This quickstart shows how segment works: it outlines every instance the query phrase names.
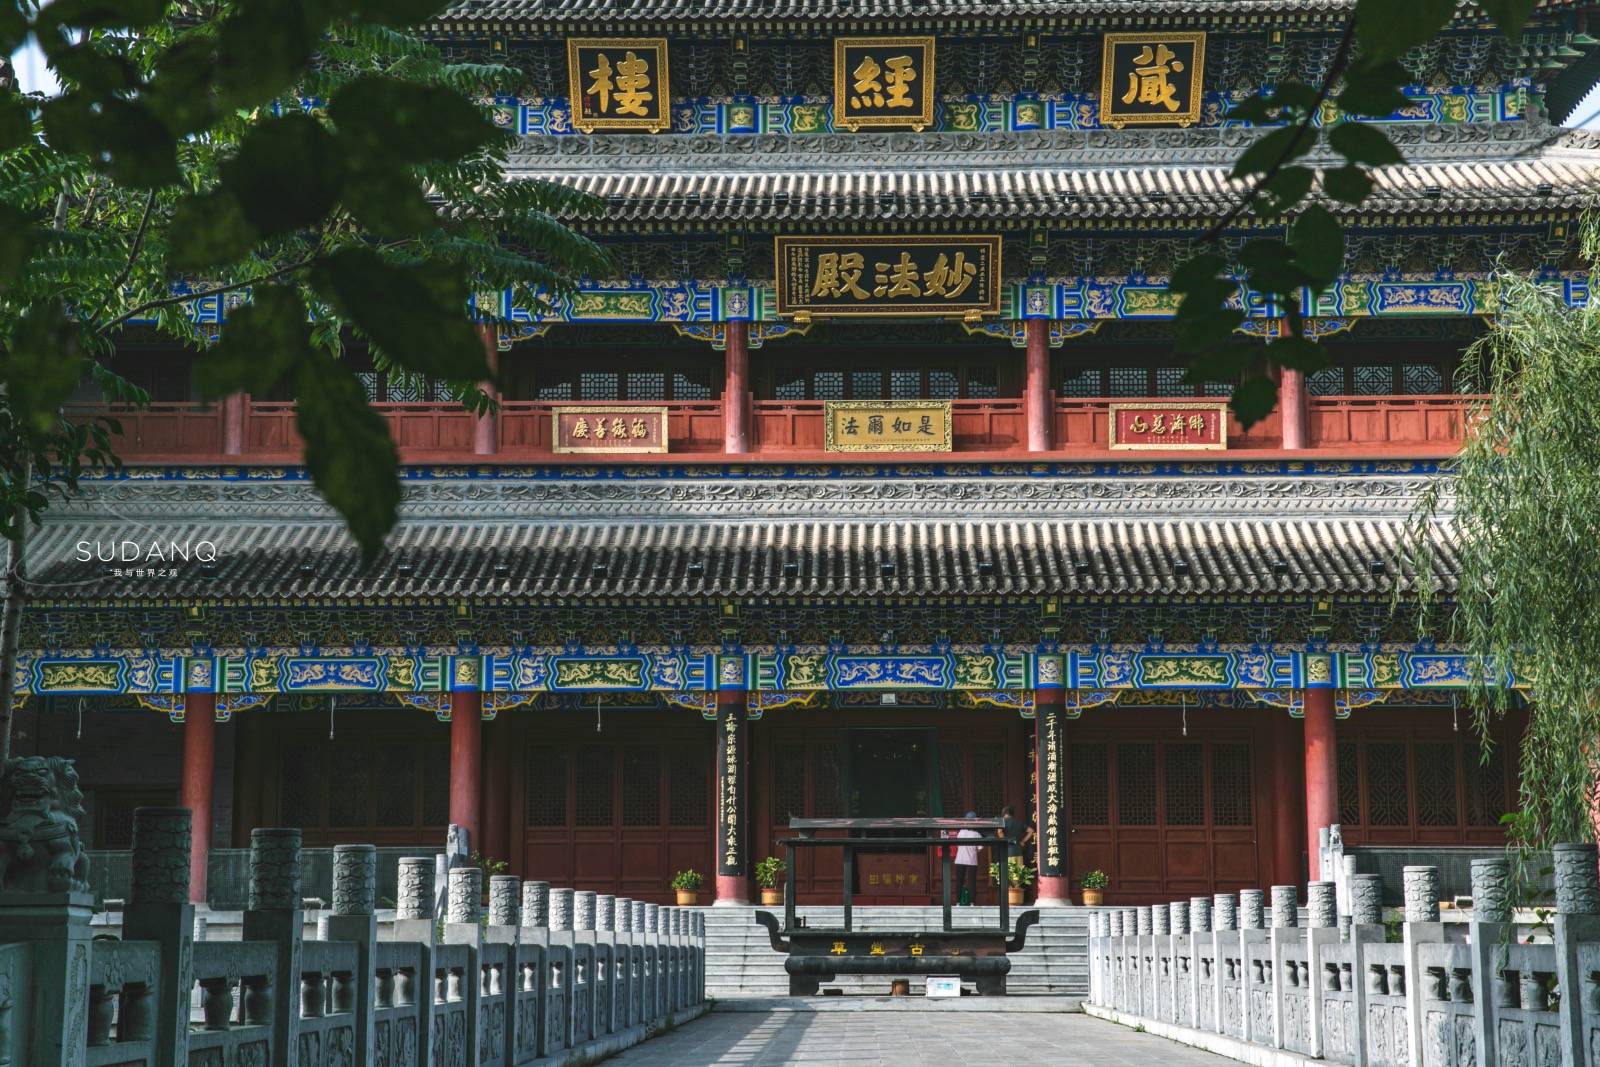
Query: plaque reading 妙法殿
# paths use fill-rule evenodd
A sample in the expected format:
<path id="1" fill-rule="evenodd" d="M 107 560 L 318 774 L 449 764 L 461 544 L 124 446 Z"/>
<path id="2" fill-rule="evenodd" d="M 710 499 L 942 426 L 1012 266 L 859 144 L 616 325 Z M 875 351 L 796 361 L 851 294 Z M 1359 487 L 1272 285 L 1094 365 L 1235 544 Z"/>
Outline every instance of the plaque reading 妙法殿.
<path id="1" fill-rule="evenodd" d="M 569 39 L 567 45 L 569 88 L 573 127 L 586 133 L 599 129 L 643 130 L 657 132 L 670 128 L 668 46 L 665 38 Z"/>
<path id="2" fill-rule="evenodd" d="M 1000 311 L 1000 237 L 992 236 L 873 235 L 869 236 L 776 236 L 777 314 L 807 316 L 913 315 L 973 318 Z"/>
<path id="3" fill-rule="evenodd" d="M 863 127 L 923 129 L 933 123 L 934 37 L 901 37 L 897 38 L 836 38 L 834 50 L 834 125 L 854 132 Z"/>
<path id="4" fill-rule="evenodd" d="M 1104 36 L 1100 106 L 1101 125 L 1117 128 L 1132 124 L 1190 126 L 1199 121 L 1204 70 L 1206 32 L 1179 32 L 1112 33 Z"/>

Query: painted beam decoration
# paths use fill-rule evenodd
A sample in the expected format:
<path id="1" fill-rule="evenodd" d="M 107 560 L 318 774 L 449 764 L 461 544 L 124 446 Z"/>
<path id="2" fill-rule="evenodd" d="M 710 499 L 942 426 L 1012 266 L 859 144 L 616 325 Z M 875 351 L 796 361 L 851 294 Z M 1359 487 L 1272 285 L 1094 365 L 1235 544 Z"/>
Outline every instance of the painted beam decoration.
<path id="1" fill-rule="evenodd" d="M 837 38 L 834 47 L 834 126 L 855 132 L 864 127 L 909 129 L 920 132 L 934 121 L 934 83 L 935 39 L 931 37 L 897 37 L 893 38 Z"/>
<path id="2" fill-rule="evenodd" d="M 893 400 L 889 401 L 824 401 L 824 449 L 831 452 L 948 452 L 952 450 L 952 407 L 950 401 Z"/>
<path id="3" fill-rule="evenodd" d="M 667 407 L 663 406 L 625 405 L 555 407 L 552 412 L 552 451 L 556 453 L 606 454 L 667 453 L 669 446 Z"/>
<path id="4" fill-rule="evenodd" d="M 1227 402 L 1191 401 L 1153 402 L 1110 404 L 1108 446 L 1114 450 L 1222 450 L 1227 448 Z"/>
<path id="5" fill-rule="evenodd" d="M 867 235 L 859 236 L 776 236 L 777 315 L 809 318 L 884 315 L 976 318 L 1000 313 L 1000 236 Z"/>
<path id="6" fill-rule="evenodd" d="M 566 41 L 572 126 L 585 133 L 601 130 L 640 130 L 658 133 L 671 127 L 670 96 L 667 41 L 663 38 L 640 38 L 592 39 L 570 38 Z"/>
<path id="7" fill-rule="evenodd" d="M 1102 125 L 1117 129 L 1127 125 L 1155 125 L 1192 126 L 1200 120 L 1205 58 L 1206 32 L 1106 33 L 1103 44 L 1100 120 Z"/>

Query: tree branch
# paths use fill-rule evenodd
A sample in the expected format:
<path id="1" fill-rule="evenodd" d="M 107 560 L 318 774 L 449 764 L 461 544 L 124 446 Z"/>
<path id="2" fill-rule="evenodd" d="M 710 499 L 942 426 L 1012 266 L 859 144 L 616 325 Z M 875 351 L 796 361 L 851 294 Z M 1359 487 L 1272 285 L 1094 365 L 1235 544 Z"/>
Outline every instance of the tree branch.
<path id="1" fill-rule="evenodd" d="M 143 313 L 157 308 L 194 301 L 264 283 L 305 268 L 314 262 L 318 256 L 314 254 L 282 266 L 262 276 L 204 290 L 157 299 L 140 304 L 107 323 L 95 332 L 103 333 Z"/>
<path id="2" fill-rule="evenodd" d="M 1295 125 L 1302 130 L 1313 130 L 1316 116 L 1330 95 L 1333 86 L 1348 67 L 1355 38 L 1356 19 L 1353 14 L 1347 21 L 1340 43 L 1320 86 L 1315 99 L 1302 120 Z M 1297 138 L 1273 164 L 1255 180 L 1240 201 L 1225 215 L 1208 229 L 1201 239 L 1204 243 L 1214 243 L 1230 225 L 1255 203 L 1263 188 L 1278 175 L 1291 159 L 1290 153 Z"/>
<path id="3" fill-rule="evenodd" d="M 108 287 L 104 298 L 88 321 L 92 323 L 97 320 L 131 274 L 133 270 L 148 228 L 156 198 L 156 190 L 152 189 L 147 197 L 141 218 L 130 248 L 128 258 L 122 269 Z"/>

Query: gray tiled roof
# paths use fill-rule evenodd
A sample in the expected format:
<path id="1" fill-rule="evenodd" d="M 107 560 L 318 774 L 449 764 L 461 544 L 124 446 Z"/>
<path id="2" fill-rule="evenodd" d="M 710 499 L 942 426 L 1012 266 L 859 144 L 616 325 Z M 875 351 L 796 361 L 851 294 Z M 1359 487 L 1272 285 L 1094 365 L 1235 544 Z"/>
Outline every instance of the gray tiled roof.
<path id="1" fill-rule="evenodd" d="M 337 523 L 201 523 L 163 527 L 162 539 L 216 542 L 220 559 L 213 573 L 190 561 L 173 578 L 115 577 L 108 563 L 76 561 L 73 545 L 105 534 L 100 526 L 58 527 L 30 567 L 38 596 L 46 600 L 393 597 L 565 598 L 569 597 L 983 595 L 1377 594 L 1389 591 L 1394 575 L 1406 573 L 1398 557 L 1405 522 L 1394 519 L 1273 519 L 1220 521 L 1019 519 L 1006 521 L 967 520 L 605 523 L 403 523 L 378 563 L 364 568 L 349 534 Z M 1447 568 L 1453 559 L 1445 537 L 1438 544 Z"/>
<path id="2" fill-rule="evenodd" d="M 910 18 L 987 18 L 1096 15 L 1101 14 L 1167 15 L 1178 14 L 1250 14 L 1272 12 L 1343 12 L 1354 8 L 1356 0 L 463 0 L 442 13 L 440 21 L 463 19 L 502 21 L 631 21 L 708 19 L 791 20 Z"/>
<path id="3" fill-rule="evenodd" d="M 812 147 L 796 146 L 801 139 L 714 137 L 661 139 L 653 151 L 649 139 L 559 138 L 526 143 L 511 161 L 517 177 L 550 179 L 605 198 L 607 218 L 616 222 L 750 220 L 792 221 L 1053 218 L 1213 217 L 1234 205 L 1243 186 L 1228 173 L 1250 131 L 1200 132 L 1188 139 L 1179 131 L 1127 131 L 1088 137 L 940 135 L 938 140 L 894 135 L 812 138 Z M 1478 132 L 1479 141 L 1453 140 L 1412 150 L 1413 162 L 1376 171 L 1376 190 L 1362 211 L 1404 213 L 1577 209 L 1600 193 L 1600 142 L 1592 135 L 1545 130 L 1549 143 L 1503 123 L 1500 130 Z"/>

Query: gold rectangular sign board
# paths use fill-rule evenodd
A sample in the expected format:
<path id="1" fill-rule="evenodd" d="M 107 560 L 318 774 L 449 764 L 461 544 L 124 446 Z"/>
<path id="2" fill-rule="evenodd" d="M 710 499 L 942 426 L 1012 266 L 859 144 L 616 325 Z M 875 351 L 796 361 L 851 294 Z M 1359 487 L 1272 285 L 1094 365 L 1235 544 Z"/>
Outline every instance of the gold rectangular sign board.
<path id="1" fill-rule="evenodd" d="M 662 131 L 671 127 L 667 40 L 663 38 L 568 38 L 567 43 L 569 94 L 573 126 L 586 134 L 599 129 Z"/>
<path id="2" fill-rule="evenodd" d="M 777 314 L 810 317 L 870 316 L 947 316 L 971 319 L 1000 312 L 1000 236 L 849 235 L 843 236 L 776 236 Z"/>
<path id="3" fill-rule="evenodd" d="M 864 127 L 923 129 L 933 124 L 934 112 L 933 84 L 934 80 L 935 39 L 931 37 L 906 37 L 902 38 L 837 38 L 834 43 L 834 125 L 854 132 Z"/>
<path id="4" fill-rule="evenodd" d="M 1161 125 L 1187 127 L 1200 120 L 1203 87 L 1206 35 L 1205 31 L 1181 32 L 1113 33 L 1104 35 L 1099 119 L 1104 126 L 1120 128 L 1126 125 Z"/>
<path id="5" fill-rule="evenodd" d="M 831 452 L 948 452 L 952 450 L 952 411 L 950 401 L 908 400 L 862 401 L 824 401 L 824 449 Z"/>

